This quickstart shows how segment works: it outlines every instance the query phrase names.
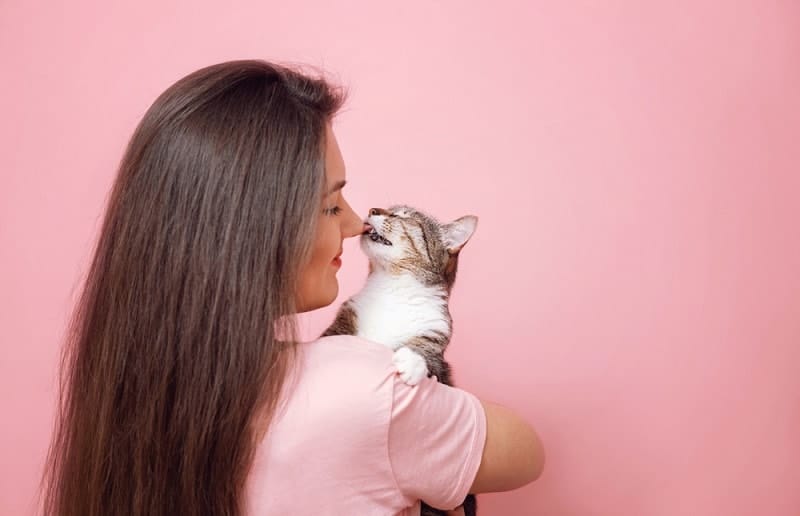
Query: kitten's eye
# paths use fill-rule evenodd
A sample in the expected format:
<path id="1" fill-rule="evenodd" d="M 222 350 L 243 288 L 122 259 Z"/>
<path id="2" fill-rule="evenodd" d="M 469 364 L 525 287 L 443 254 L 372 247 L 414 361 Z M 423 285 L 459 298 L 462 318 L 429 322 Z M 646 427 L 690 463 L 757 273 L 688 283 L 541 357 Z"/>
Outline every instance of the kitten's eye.
<path id="1" fill-rule="evenodd" d="M 338 206 L 334 206 L 333 208 L 327 208 L 323 210 L 326 215 L 331 215 L 335 216 L 341 213 L 342 209 Z"/>

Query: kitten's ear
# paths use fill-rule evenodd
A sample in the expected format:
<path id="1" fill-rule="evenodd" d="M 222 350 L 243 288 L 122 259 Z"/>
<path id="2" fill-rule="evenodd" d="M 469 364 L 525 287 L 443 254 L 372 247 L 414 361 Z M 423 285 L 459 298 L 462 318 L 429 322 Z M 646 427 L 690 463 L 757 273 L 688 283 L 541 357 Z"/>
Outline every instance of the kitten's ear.
<path id="1" fill-rule="evenodd" d="M 450 223 L 443 226 L 443 240 L 446 248 L 451 255 L 458 253 L 472 236 L 477 226 L 478 218 L 472 215 L 467 215 L 457 219 Z"/>

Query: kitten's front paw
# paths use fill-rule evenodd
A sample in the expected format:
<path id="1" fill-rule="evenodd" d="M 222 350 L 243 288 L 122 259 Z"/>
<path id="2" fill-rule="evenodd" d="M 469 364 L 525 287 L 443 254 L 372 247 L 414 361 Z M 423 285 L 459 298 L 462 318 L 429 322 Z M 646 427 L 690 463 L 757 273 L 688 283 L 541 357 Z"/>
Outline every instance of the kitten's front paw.
<path id="1" fill-rule="evenodd" d="M 403 346 L 395 351 L 393 357 L 393 361 L 404 383 L 411 385 L 415 385 L 428 375 L 428 369 L 424 358 L 414 351 L 406 346 Z"/>

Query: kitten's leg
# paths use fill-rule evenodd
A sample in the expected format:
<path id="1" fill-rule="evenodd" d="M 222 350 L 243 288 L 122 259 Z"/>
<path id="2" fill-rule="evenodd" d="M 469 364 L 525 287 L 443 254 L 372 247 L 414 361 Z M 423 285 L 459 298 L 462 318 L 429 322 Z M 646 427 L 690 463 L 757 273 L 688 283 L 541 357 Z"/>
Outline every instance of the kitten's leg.
<path id="1" fill-rule="evenodd" d="M 395 350 L 393 356 L 393 361 L 404 383 L 411 385 L 415 385 L 428 376 L 428 369 L 424 358 L 418 353 L 407 346 L 402 346 Z"/>
<path id="2" fill-rule="evenodd" d="M 345 302 L 340 308 L 334 321 L 321 336 L 322 337 L 334 335 L 355 335 L 357 332 L 357 315 L 354 309 L 350 306 L 349 302 Z"/>
<path id="3" fill-rule="evenodd" d="M 443 352 L 449 341 L 448 337 L 441 334 L 416 337 L 412 338 L 396 350 L 393 359 L 405 383 L 413 386 L 430 374 L 436 375 L 439 380 L 445 383 L 449 383 L 449 368 L 443 358 Z"/>

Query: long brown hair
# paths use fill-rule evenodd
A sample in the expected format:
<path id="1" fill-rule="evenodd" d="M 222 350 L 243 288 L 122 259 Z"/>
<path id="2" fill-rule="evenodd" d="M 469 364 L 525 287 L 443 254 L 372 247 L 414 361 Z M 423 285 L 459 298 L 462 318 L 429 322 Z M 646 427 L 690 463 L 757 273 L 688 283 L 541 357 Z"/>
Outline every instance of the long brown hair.
<path id="1" fill-rule="evenodd" d="M 209 66 L 184 77 L 159 96 L 138 125 L 126 149 L 112 189 L 91 264 L 70 324 L 62 354 L 58 414 L 42 483 L 42 511 L 56 516 L 160 515 L 237 515 L 243 513 L 245 484 L 260 433 L 269 422 L 292 360 L 291 343 L 297 340 L 295 296 L 299 268 L 309 256 L 324 185 L 325 125 L 341 107 L 345 94 L 318 74 L 313 77 L 295 68 L 254 60 L 239 60 Z"/>

